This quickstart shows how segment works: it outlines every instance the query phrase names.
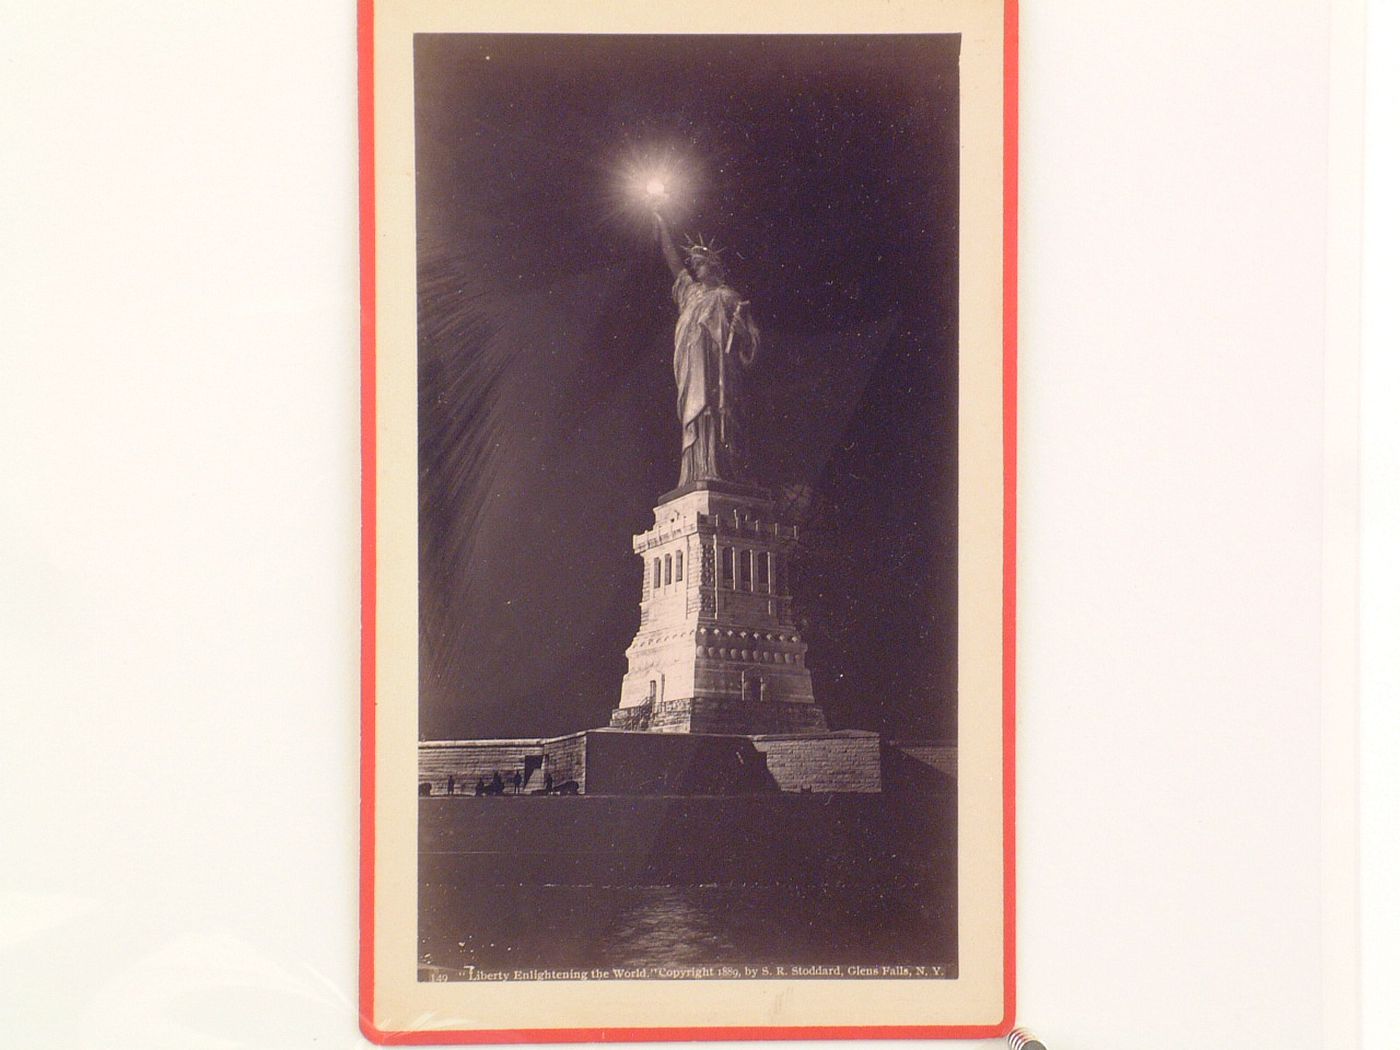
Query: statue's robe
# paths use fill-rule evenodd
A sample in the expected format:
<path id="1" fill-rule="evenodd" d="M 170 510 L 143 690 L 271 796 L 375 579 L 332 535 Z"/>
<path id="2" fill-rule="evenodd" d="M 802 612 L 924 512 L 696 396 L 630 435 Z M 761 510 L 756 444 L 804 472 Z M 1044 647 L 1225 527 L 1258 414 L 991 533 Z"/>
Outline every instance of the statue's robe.
<path id="1" fill-rule="evenodd" d="M 742 371 L 753 362 L 758 346 L 758 331 L 745 310 L 739 310 L 740 296 L 724 283 L 708 284 L 694 280 L 684 268 L 676 277 L 671 292 L 678 308 L 673 364 L 677 388 L 677 413 L 683 430 L 680 484 L 703 479 L 739 480 L 744 475 L 742 400 Z"/>

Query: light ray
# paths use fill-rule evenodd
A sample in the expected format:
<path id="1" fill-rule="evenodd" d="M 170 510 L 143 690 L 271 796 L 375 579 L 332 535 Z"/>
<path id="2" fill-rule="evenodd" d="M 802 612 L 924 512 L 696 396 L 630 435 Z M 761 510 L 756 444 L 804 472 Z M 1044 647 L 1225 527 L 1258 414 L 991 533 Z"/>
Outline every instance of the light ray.
<path id="1" fill-rule="evenodd" d="M 699 168 L 692 158 L 678 147 L 662 145 L 647 149 L 633 147 L 622 156 L 615 167 L 619 210 L 649 219 L 653 211 L 659 211 L 674 223 L 692 212 L 700 189 Z"/>

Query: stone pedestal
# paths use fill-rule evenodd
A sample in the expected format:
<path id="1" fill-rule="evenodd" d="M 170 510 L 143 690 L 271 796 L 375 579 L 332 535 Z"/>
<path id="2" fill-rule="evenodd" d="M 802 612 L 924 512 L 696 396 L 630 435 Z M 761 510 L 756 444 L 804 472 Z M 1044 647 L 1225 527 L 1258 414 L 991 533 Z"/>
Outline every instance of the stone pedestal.
<path id="1" fill-rule="evenodd" d="M 806 647 L 795 625 L 788 585 L 788 561 L 797 538 L 796 527 L 778 522 L 771 494 L 761 489 L 716 480 L 688 484 L 663 496 L 655 511 L 655 524 L 632 543 L 643 564 L 639 631 L 627 651 L 629 666 L 610 725 L 619 729 L 727 734 L 820 733 L 827 731 L 826 719 L 814 699 L 810 674 L 805 665 Z"/>

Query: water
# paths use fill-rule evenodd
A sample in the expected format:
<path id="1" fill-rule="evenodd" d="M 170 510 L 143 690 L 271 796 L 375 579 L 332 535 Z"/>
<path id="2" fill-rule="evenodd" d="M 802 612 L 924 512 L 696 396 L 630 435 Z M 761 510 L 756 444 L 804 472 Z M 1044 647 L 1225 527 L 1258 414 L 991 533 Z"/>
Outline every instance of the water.
<path id="1" fill-rule="evenodd" d="M 421 886 L 420 963 L 436 979 L 467 979 L 470 967 L 496 971 L 543 968 L 718 966 L 780 967 L 836 965 L 877 967 L 898 964 L 945 967 L 940 976 L 956 976 L 955 901 L 925 885 L 877 886 L 867 883 L 820 885 L 465 886 L 429 880 Z"/>
<path id="2" fill-rule="evenodd" d="M 479 979 L 481 972 L 667 967 L 941 966 L 952 977 L 956 961 L 956 800 L 951 793 L 910 795 L 631 796 L 525 797 L 504 799 L 424 798 L 419 805 L 419 975 L 432 980 Z"/>

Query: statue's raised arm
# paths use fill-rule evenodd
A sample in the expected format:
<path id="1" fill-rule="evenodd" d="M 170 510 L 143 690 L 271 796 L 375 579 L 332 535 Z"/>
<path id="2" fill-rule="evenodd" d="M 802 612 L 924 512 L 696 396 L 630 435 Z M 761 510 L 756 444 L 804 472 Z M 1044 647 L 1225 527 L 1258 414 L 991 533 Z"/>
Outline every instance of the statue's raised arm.
<path id="1" fill-rule="evenodd" d="M 679 274 L 684 267 L 684 263 L 675 243 L 669 226 L 661 212 L 658 210 L 653 213 L 659 241 L 663 256 L 671 272 L 673 279 Z"/>

